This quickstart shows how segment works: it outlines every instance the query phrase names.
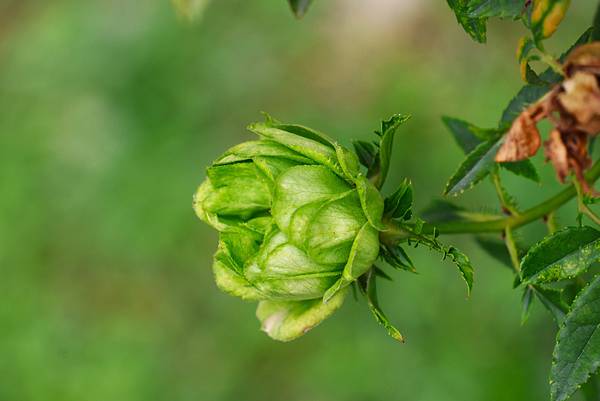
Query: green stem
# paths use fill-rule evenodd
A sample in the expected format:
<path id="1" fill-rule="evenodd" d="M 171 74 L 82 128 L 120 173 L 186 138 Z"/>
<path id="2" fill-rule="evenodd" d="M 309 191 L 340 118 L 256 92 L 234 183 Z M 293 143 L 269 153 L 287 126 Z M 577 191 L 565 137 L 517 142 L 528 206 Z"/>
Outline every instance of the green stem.
<path id="1" fill-rule="evenodd" d="M 588 207 L 584 200 L 584 194 L 581 185 L 577 182 L 574 183 L 577 192 L 577 196 L 578 210 L 581 215 L 585 215 L 592 220 L 596 224 L 600 225 L 600 217 Z"/>
<path id="2" fill-rule="evenodd" d="M 551 213 L 572 199 L 577 195 L 577 191 L 574 185 L 572 185 L 550 198 L 527 210 L 518 215 L 484 221 L 464 221 L 459 220 L 442 222 L 435 225 L 440 234 L 452 234 L 485 233 L 502 232 L 508 228 L 514 229 L 538 220 Z M 410 236 L 402 225 L 392 221 L 387 221 L 388 231 L 381 234 L 390 239 L 401 240 Z M 588 182 L 593 184 L 600 176 L 600 161 L 597 161 L 585 175 Z M 432 233 L 434 226 L 426 223 L 423 228 L 423 233 Z"/>
<path id="3" fill-rule="evenodd" d="M 511 228 L 507 227 L 505 230 L 505 244 L 509 253 L 514 270 L 518 275 L 520 272 L 520 261 L 518 253 L 518 249 Z"/>
<path id="4" fill-rule="evenodd" d="M 511 215 L 517 215 L 519 214 L 518 210 L 514 206 L 514 202 L 510 200 L 510 195 L 506 191 L 502 185 L 500 178 L 500 176 L 496 170 L 491 173 L 491 179 L 494 186 L 503 211 Z"/>
<path id="5" fill-rule="evenodd" d="M 553 70 L 553 71 L 562 76 L 564 75 L 564 72 L 561 64 L 553 57 L 540 49 L 540 60 Z"/>

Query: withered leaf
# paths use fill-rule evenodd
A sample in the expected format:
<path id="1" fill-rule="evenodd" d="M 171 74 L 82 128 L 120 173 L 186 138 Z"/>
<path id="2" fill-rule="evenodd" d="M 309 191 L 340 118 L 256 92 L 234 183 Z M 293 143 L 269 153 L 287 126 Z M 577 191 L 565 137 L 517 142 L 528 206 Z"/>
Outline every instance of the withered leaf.
<path id="1" fill-rule="evenodd" d="M 542 115 L 539 110 L 539 106 L 529 109 L 527 109 L 517 117 L 506 135 L 503 143 L 495 157 L 495 162 L 511 162 L 523 160 L 533 156 L 539 148 L 541 143 L 541 138 L 536 125 L 537 119 L 541 118 Z"/>
<path id="2" fill-rule="evenodd" d="M 562 107 L 574 120 L 575 128 L 591 135 L 596 135 L 600 130 L 600 90 L 596 76 L 590 73 L 578 71 L 570 78 L 564 81 L 562 85 L 563 91 L 557 95 L 557 99 Z"/>
<path id="3" fill-rule="evenodd" d="M 563 183 L 569 172 L 569 166 L 566 147 L 562 140 L 561 133 L 556 129 L 552 131 L 548 140 L 544 142 L 545 159 L 551 162 L 557 174 L 559 181 Z"/>
<path id="4" fill-rule="evenodd" d="M 579 71 L 586 71 L 595 74 L 600 74 L 600 42 L 594 42 L 579 46 L 571 52 L 565 61 L 564 66 L 565 75 L 570 78 Z"/>
<path id="5" fill-rule="evenodd" d="M 557 174 L 559 181 L 564 182 L 569 172 L 573 172 L 577 180 L 586 193 L 595 193 L 586 181 L 583 173 L 592 164 L 588 152 L 588 136 L 600 134 L 600 41 L 580 46 L 570 53 L 563 67 L 565 79 L 556 85 L 544 97 L 528 107 L 515 119 L 505 138 L 504 142 L 495 157 L 496 162 L 518 161 L 531 157 L 538 151 L 541 140 L 536 124 L 546 117 L 554 126 L 549 139 L 544 142 L 545 158 L 551 162 Z"/>

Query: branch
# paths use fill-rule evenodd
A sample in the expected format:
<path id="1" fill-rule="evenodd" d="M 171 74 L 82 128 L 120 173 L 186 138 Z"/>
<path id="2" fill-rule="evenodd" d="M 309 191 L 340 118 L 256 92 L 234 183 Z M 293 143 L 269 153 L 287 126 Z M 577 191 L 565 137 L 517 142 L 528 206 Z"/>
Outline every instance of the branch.
<path id="1" fill-rule="evenodd" d="M 422 232 L 427 233 L 432 233 L 435 226 L 440 234 L 454 234 L 485 233 L 502 232 L 508 229 L 515 229 L 522 226 L 543 218 L 562 206 L 577 195 L 577 190 L 574 184 L 570 186 L 552 197 L 525 211 L 518 215 L 510 216 L 493 220 L 483 221 L 469 221 L 459 220 L 443 222 L 435 225 L 427 224 L 424 225 Z M 389 230 L 381 234 L 389 239 L 401 240 L 410 236 L 409 232 L 404 229 L 401 225 L 391 220 L 386 222 Z M 597 161 L 589 170 L 585 176 L 587 181 L 591 183 L 595 182 L 600 176 L 600 161 Z"/>

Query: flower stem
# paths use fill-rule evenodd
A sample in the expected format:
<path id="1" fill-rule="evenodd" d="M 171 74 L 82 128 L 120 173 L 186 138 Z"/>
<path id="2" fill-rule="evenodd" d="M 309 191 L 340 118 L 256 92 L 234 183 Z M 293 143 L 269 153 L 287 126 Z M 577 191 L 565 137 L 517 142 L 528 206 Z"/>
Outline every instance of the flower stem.
<path id="1" fill-rule="evenodd" d="M 560 63 L 554 58 L 550 55 L 540 50 L 540 60 L 553 70 L 553 71 L 562 76 L 564 76 L 564 72 L 562 67 Z"/>
<path id="2" fill-rule="evenodd" d="M 572 199 L 577 195 L 576 186 L 572 185 L 557 194 L 518 215 L 511 216 L 484 221 L 473 221 L 457 220 L 442 222 L 435 225 L 435 226 L 440 234 L 460 234 L 504 232 L 507 228 L 514 229 L 526 225 L 532 222 L 543 218 L 556 210 Z M 384 234 L 388 238 L 402 239 L 408 236 L 406 231 L 403 227 L 403 225 L 390 220 L 386 222 L 388 229 Z M 585 176 L 588 182 L 593 183 L 600 177 L 600 161 L 597 161 L 588 171 Z M 425 224 L 423 227 L 423 233 L 433 233 L 434 225 L 429 224 Z"/>

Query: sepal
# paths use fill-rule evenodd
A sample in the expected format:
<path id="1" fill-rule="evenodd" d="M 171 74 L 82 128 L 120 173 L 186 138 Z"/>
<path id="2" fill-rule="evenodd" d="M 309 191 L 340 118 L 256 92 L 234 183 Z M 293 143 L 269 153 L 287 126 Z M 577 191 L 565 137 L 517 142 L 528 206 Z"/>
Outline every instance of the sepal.
<path id="1" fill-rule="evenodd" d="M 381 324 L 387 331 L 389 336 L 398 341 L 404 342 L 404 338 L 400 332 L 389 320 L 379 305 L 376 284 L 376 278 L 377 274 L 375 270 L 371 270 L 359 279 L 358 284 L 360 291 L 365 297 L 370 310 L 377 322 Z"/>
<path id="2" fill-rule="evenodd" d="M 365 223 L 356 236 L 352 246 L 348 260 L 343 270 L 342 275 L 334 285 L 326 291 L 323 298 L 324 302 L 329 302 L 336 293 L 358 279 L 362 275 L 369 270 L 377 258 L 379 253 L 379 243 L 378 232 L 369 223 Z"/>

